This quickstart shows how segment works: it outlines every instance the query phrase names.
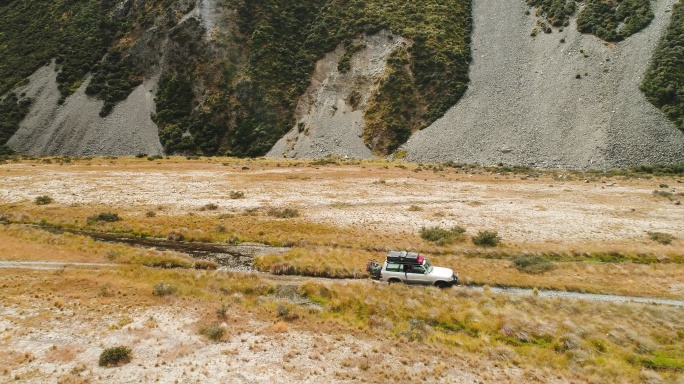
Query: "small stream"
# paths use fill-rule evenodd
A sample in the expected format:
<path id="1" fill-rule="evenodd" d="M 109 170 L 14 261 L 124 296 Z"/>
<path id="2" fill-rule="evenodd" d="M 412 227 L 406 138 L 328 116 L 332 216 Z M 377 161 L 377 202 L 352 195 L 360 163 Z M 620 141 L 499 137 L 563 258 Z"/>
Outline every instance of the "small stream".
<path id="1" fill-rule="evenodd" d="M 290 248 L 282 247 L 275 247 L 257 243 L 243 243 L 239 244 L 192 242 L 186 242 L 174 241 L 160 238 L 138 237 L 124 234 L 106 233 L 75 230 L 41 227 L 53 233 L 71 233 L 86 236 L 98 241 L 113 243 L 121 243 L 134 246 L 169 251 L 174 251 L 184 253 L 194 258 L 216 261 L 222 268 L 238 272 L 252 272 L 256 271 L 253 264 L 254 257 L 262 255 L 287 252 Z"/>

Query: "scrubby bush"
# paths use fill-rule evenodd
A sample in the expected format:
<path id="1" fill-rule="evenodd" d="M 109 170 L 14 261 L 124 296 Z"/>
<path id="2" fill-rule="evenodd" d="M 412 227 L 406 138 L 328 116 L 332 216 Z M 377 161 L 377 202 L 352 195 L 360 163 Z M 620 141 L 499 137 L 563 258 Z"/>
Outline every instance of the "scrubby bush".
<path id="1" fill-rule="evenodd" d="M 162 297 L 165 296 L 171 295 L 177 291 L 177 288 L 169 284 L 165 284 L 162 280 L 158 284 L 154 285 L 153 290 L 153 295 Z"/>
<path id="2" fill-rule="evenodd" d="M 101 354 L 98 362 L 99 366 L 108 367 L 116 366 L 129 363 L 131 359 L 131 348 L 124 346 L 115 346 L 117 347 L 106 348 Z"/>
<path id="3" fill-rule="evenodd" d="M 675 237 L 670 234 L 661 232 L 647 232 L 648 235 L 650 239 L 657 242 L 665 245 L 669 245 L 674 239 L 674 238 Z"/>
<path id="4" fill-rule="evenodd" d="M 554 264 L 540 256 L 534 255 L 535 256 L 527 255 L 522 255 L 520 256 L 514 256 L 511 260 L 515 267 L 520 271 L 528 273 L 536 274 L 540 274 L 546 272 L 555 268 Z"/>
<path id="5" fill-rule="evenodd" d="M 50 196 L 44 195 L 36 197 L 35 202 L 38 205 L 45 205 L 49 204 L 53 202 L 53 200 Z"/>
<path id="6" fill-rule="evenodd" d="M 205 211 L 209 210 L 211 211 L 216 210 L 220 207 L 217 204 L 213 203 L 208 203 L 200 208 L 200 211 Z"/>
<path id="7" fill-rule="evenodd" d="M 420 236 L 425 240 L 437 243 L 439 245 L 447 245 L 452 243 L 459 239 L 464 232 L 465 234 L 465 229 L 459 226 L 455 226 L 449 229 L 444 229 L 437 226 L 428 228 L 424 227 L 420 229 Z"/>
<path id="8" fill-rule="evenodd" d="M 204 326 L 199 330 L 200 334 L 205 336 L 213 341 L 220 341 L 226 333 L 226 328 L 215 322 Z"/>
<path id="9" fill-rule="evenodd" d="M 229 195 L 230 198 L 233 199 L 240 199 L 244 198 L 244 194 L 245 195 L 243 191 L 231 191 Z"/>
<path id="10" fill-rule="evenodd" d="M 87 224 L 93 224 L 99 222 L 116 222 L 121 220 L 117 213 L 105 212 L 103 212 L 96 215 L 90 216 L 87 219 Z"/>
<path id="11" fill-rule="evenodd" d="M 222 303 L 220 307 L 216 309 L 216 316 L 222 319 L 226 318 L 227 313 L 230 308 L 229 306 L 228 306 L 224 303 Z"/>
<path id="12" fill-rule="evenodd" d="M 273 208 L 268 211 L 268 216 L 273 216 L 279 218 L 290 218 L 297 217 L 299 216 L 299 212 L 297 209 L 289 208 Z"/>
<path id="13" fill-rule="evenodd" d="M 296 311 L 291 305 L 283 303 L 278 303 L 276 308 L 278 317 L 286 321 L 290 321 L 295 320 L 299 317 L 298 313 Z"/>
<path id="14" fill-rule="evenodd" d="M 477 235 L 472 238 L 472 241 L 475 245 L 489 247 L 494 247 L 498 245 L 501 239 L 496 231 L 491 231 L 486 230 L 482 231 L 479 231 Z"/>

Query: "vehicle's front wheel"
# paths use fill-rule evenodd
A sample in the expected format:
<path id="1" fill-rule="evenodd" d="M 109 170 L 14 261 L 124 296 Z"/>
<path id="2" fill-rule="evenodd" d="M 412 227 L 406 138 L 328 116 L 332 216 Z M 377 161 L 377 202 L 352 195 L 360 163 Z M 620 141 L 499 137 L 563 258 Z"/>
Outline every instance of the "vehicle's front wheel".
<path id="1" fill-rule="evenodd" d="M 446 282 L 440 281 L 439 281 L 435 283 L 435 286 L 442 289 L 450 288 L 452 286 Z"/>

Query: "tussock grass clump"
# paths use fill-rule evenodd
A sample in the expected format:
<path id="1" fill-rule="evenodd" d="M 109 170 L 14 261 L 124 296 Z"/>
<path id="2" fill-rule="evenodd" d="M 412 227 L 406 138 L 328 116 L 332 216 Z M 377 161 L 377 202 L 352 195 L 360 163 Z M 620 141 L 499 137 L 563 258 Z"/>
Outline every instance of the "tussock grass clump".
<path id="1" fill-rule="evenodd" d="M 647 232 L 648 235 L 650 239 L 657 242 L 665 245 L 669 245 L 674 240 L 674 236 L 670 234 L 661 232 Z"/>
<path id="2" fill-rule="evenodd" d="M 229 195 L 230 198 L 233 199 L 240 199 L 244 198 L 245 195 L 243 191 L 231 191 Z"/>
<path id="3" fill-rule="evenodd" d="M 294 275 L 315 276 L 337 278 L 358 278 L 366 275 L 365 268 L 366 261 L 371 258 L 377 258 L 377 254 L 372 252 L 339 248 L 322 247 L 310 249 L 297 247 L 283 254 L 274 254 L 256 257 L 254 263 L 257 270 L 282 275 Z"/>
<path id="4" fill-rule="evenodd" d="M 268 215 L 271 216 L 279 218 L 292 218 L 297 217 L 300 215 L 298 210 L 293 208 L 273 208 L 268 211 Z"/>
<path id="5" fill-rule="evenodd" d="M 654 190 L 653 193 L 654 196 L 657 196 L 666 198 L 672 200 L 674 196 L 674 194 L 670 192 L 666 191 L 658 190 Z"/>
<path id="6" fill-rule="evenodd" d="M 213 203 L 208 203 L 200 208 L 200 211 L 213 211 L 218 210 L 219 206 L 217 204 Z"/>
<path id="7" fill-rule="evenodd" d="M 425 240 L 437 243 L 439 245 L 448 245 L 462 239 L 462 234 L 465 233 L 465 229 L 459 226 L 455 226 L 449 229 L 444 229 L 440 227 L 436 226 L 428 228 L 424 227 L 420 229 L 420 237 Z"/>
<path id="8" fill-rule="evenodd" d="M 149 267 L 169 269 L 172 268 L 191 268 L 193 265 L 193 259 L 185 255 L 169 253 L 156 253 L 158 254 L 137 255 L 132 258 L 130 262 L 133 264 L 137 264 Z"/>
<path id="9" fill-rule="evenodd" d="M 120 221 L 122 220 L 117 213 L 107 212 L 103 212 L 96 215 L 90 216 L 86 219 L 87 224 L 91 225 L 100 222 L 115 222 Z"/>
<path id="10" fill-rule="evenodd" d="M 40 205 L 45 205 L 50 204 L 54 201 L 51 197 L 46 195 L 44 195 L 36 197 L 35 202 L 35 204 Z"/>
<path id="11" fill-rule="evenodd" d="M 472 238 L 472 241 L 475 245 L 487 247 L 494 247 L 499 244 L 501 239 L 498 235 L 498 231 L 491 231 L 485 230 L 483 231 L 479 231 L 477 235 Z"/>
<path id="12" fill-rule="evenodd" d="M 277 313 L 277 317 L 286 321 L 291 321 L 295 320 L 299 318 L 299 314 L 297 313 L 296 309 L 292 304 L 286 303 L 277 303 L 276 309 Z"/>
<path id="13" fill-rule="evenodd" d="M 106 348 L 100 355 L 98 362 L 99 366 L 108 367 L 118 366 L 129 363 L 131 359 L 132 352 L 130 347 L 124 346 L 115 346 L 117 347 Z"/>
<path id="14" fill-rule="evenodd" d="M 513 264 L 518 270 L 522 272 L 535 274 L 539 274 L 555 269 L 555 265 L 551 262 L 547 260 L 540 256 L 534 255 L 519 255 L 521 256 L 516 256 L 511 259 Z"/>
<path id="15" fill-rule="evenodd" d="M 204 326 L 199 330 L 199 334 L 205 336 L 209 339 L 216 342 L 221 341 L 226 333 L 226 329 L 218 323 L 214 322 Z"/>
<path id="16" fill-rule="evenodd" d="M 174 294 L 177 290 L 178 289 L 170 284 L 166 284 L 162 281 L 161 280 L 158 284 L 154 285 L 153 290 L 153 295 L 161 297 L 170 295 Z"/>

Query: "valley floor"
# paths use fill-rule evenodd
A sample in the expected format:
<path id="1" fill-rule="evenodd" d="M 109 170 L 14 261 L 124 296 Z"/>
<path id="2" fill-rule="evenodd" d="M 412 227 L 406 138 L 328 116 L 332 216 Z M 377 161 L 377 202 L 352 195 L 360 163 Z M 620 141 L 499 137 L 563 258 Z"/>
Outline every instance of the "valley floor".
<path id="1" fill-rule="evenodd" d="M 97 263 L 97 267 L 36 270 L 0 269 L 0 348 L 9 352 L 0 358 L 0 381 L 57 382 L 404 382 L 680 382 L 684 363 L 684 318 L 681 307 L 630 303 L 598 303 L 530 295 L 507 295 L 493 292 L 487 286 L 513 286 L 684 300 L 684 226 L 682 177 L 650 177 L 646 175 L 415 164 L 398 161 L 183 159 L 76 159 L 52 158 L 0 163 L 0 218 L 9 225 L 0 226 L 0 261 Z M 265 272 L 310 275 L 311 279 L 297 280 L 228 271 L 210 263 L 201 266 L 182 253 L 93 241 L 89 237 L 14 224 L 27 224 L 197 241 L 229 243 L 256 242 L 288 247 L 276 254 L 255 256 L 254 267 Z M 434 263 L 458 270 L 462 283 L 486 285 L 483 291 L 387 286 L 363 278 L 366 259 L 381 258 L 388 249 L 410 249 L 426 254 Z M 102 349 L 124 344 L 132 349 L 131 363 L 109 368 L 97 366 Z M 462 226 L 467 232 L 448 242 L 436 243 L 420 238 L 421 228 Z M 518 255 L 538 256 L 554 264 L 544 273 L 524 273 L 510 261 Z M 502 240 L 497 247 L 477 246 L 470 240 L 483 230 L 496 231 Z M 49 196 L 49 204 L 35 204 L 38 196 Z M 342 277 L 346 280 L 319 279 L 314 276 Z"/>

